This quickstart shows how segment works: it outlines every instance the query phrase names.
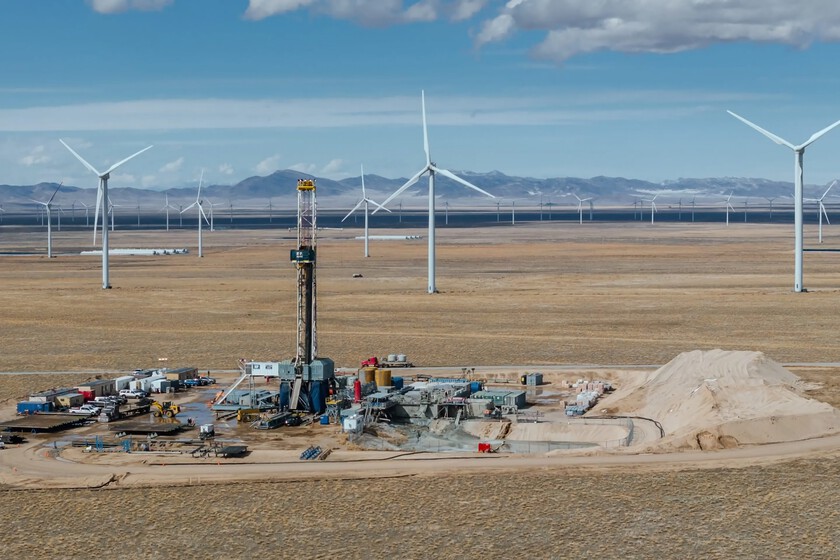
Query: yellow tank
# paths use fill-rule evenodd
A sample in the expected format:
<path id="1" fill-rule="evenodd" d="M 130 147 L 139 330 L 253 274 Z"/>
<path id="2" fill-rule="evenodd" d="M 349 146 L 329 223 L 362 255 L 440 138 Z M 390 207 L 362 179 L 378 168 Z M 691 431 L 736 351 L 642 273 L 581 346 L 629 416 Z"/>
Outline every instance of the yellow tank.
<path id="1" fill-rule="evenodd" d="M 375 381 L 375 373 L 378 369 L 374 367 L 365 367 L 362 371 L 362 377 L 361 381 L 363 385 L 364 384 L 370 383 Z"/>
<path id="2" fill-rule="evenodd" d="M 391 369 L 380 369 L 382 368 L 376 370 L 375 377 L 377 387 L 389 387 L 392 385 L 391 376 Z"/>

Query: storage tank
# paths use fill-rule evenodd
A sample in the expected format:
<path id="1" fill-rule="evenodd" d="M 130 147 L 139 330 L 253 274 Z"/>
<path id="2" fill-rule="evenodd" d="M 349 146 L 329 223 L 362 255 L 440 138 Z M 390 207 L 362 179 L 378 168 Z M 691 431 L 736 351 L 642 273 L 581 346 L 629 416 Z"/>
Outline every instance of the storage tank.
<path id="1" fill-rule="evenodd" d="M 376 370 L 375 375 L 375 380 L 376 384 L 379 388 L 392 386 L 391 373 L 391 369 L 383 369 L 381 368 Z"/>
<path id="2" fill-rule="evenodd" d="M 362 398 L 362 385 L 360 381 L 356 379 L 353 386 L 354 396 L 354 402 L 360 402 Z"/>
<path id="3" fill-rule="evenodd" d="M 389 362 L 393 362 L 397 361 L 397 355 L 395 354 L 388 354 L 387 357 L 387 361 Z"/>
<path id="4" fill-rule="evenodd" d="M 401 362 L 406 362 L 407 360 L 407 355 L 403 354 L 397 354 L 396 357 L 396 361 Z"/>
<path id="5" fill-rule="evenodd" d="M 365 367 L 362 371 L 362 384 L 370 383 L 375 381 L 375 373 L 377 369 L 376 367 Z"/>
<path id="6" fill-rule="evenodd" d="M 479 381 L 472 381 L 470 384 L 470 393 L 473 394 L 478 392 L 482 390 L 482 383 Z"/>

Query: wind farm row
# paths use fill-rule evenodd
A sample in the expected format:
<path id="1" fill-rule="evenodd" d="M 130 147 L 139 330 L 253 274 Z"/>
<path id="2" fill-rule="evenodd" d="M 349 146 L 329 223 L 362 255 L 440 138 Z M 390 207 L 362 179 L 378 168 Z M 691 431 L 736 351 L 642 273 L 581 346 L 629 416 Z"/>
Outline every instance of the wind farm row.
<path id="1" fill-rule="evenodd" d="M 436 177 L 441 176 L 494 202 L 497 223 L 502 224 L 502 205 L 505 205 L 506 222 L 516 226 L 517 201 L 519 201 L 519 223 L 534 219 L 535 210 L 539 209 L 539 219 L 553 221 L 556 207 L 564 205 L 541 195 L 538 203 L 533 195 L 529 200 L 503 199 L 438 165 L 432 160 L 426 114 L 425 92 L 421 92 L 421 113 L 423 137 L 424 165 L 380 204 L 367 194 L 363 167 L 361 171 L 361 197 L 339 223 L 343 223 L 358 210 L 364 210 L 364 256 L 369 257 L 369 232 L 371 216 L 383 211 L 393 214 L 388 204 L 399 202 L 398 220 L 401 225 L 404 217 L 402 198 L 409 194 L 408 190 L 425 176 L 428 182 L 426 221 L 428 249 L 428 293 L 436 293 L 436 273 L 435 236 L 439 197 L 436 192 Z M 804 151 L 808 146 L 840 124 L 840 120 L 812 135 L 805 143 L 795 145 L 760 127 L 741 116 L 729 111 L 732 116 L 778 144 L 789 148 L 794 152 L 795 162 L 794 192 L 792 197 L 795 240 L 794 249 L 794 292 L 802 291 L 805 209 L 806 202 L 815 208 L 819 242 L 823 242 L 823 221 L 830 223 L 827 200 L 836 181 L 830 184 L 819 198 L 804 197 L 803 168 Z M 101 229 L 102 265 L 102 288 L 109 289 L 109 229 L 105 223 L 110 216 L 111 231 L 115 229 L 117 209 L 122 207 L 111 199 L 108 189 L 108 181 L 112 172 L 151 148 L 147 147 L 113 164 L 105 172 L 100 172 L 65 142 L 60 140 L 70 153 L 86 168 L 97 176 L 99 180 L 94 204 L 93 241 L 96 245 L 96 230 Z M 213 202 L 201 193 L 204 175 L 202 171 L 194 201 L 186 206 L 172 204 L 168 193 L 163 193 L 163 206 L 151 211 L 151 215 L 165 215 L 165 228 L 170 229 L 170 211 L 177 213 L 179 227 L 183 227 L 184 214 L 195 208 L 198 237 L 198 257 L 203 256 L 202 221 L 213 231 L 215 227 L 214 207 L 227 212 L 230 224 L 234 224 L 234 205 L 232 200 Z M 633 201 L 633 219 L 642 221 L 647 213 L 653 226 L 664 202 L 672 216 L 676 207 L 677 221 L 683 222 L 683 214 L 693 222 L 697 219 L 697 196 L 668 201 L 662 192 L 652 192 Z M 47 230 L 47 255 L 52 258 L 52 213 L 56 214 L 59 229 L 62 212 L 66 215 L 66 209 L 58 205 L 56 198 L 60 190 L 60 184 L 47 201 L 32 199 L 30 208 L 19 208 L 14 215 L 0 204 L 0 218 L 5 213 L 7 223 L 14 217 L 25 222 L 25 214 L 35 209 L 42 225 L 46 214 Z M 559 196 L 573 198 L 570 203 L 579 225 L 594 221 L 596 197 L 570 192 Z M 777 221 L 786 202 L 778 197 L 766 197 L 767 206 L 754 205 L 750 211 L 750 197 L 743 197 L 743 217 L 745 222 L 766 208 L 769 221 L 773 221 L 774 201 L 779 200 L 776 209 Z M 739 213 L 733 201 L 734 190 L 725 199 L 714 201 L 701 201 L 701 210 L 716 210 L 723 214 L 725 225 L 730 225 L 730 216 Z M 273 199 L 269 198 L 264 208 L 237 208 L 237 216 L 253 218 L 267 213 L 269 224 L 274 223 L 275 209 Z M 471 201 L 468 208 L 461 208 L 463 216 L 472 216 L 470 222 L 475 222 L 475 216 L 493 214 L 482 209 L 482 204 Z M 136 215 L 136 228 L 142 228 L 142 215 L 150 216 L 150 211 L 137 204 L 135 208 L 122 206 Z M 74 221 L 77 202 L 84 209 L 86 227 L 90 226 L 89 213 L 91 206 L 83 200 L 72 200 L 71 209 Z M 605 211 L 615 215 L 629 215 L 629 206 L 625 208 L 605 207 L 599 219 L 607 218 Z M 457 211 L 448 200 L 443 200 L 445 225 L 450 225 L 450 210 Z M 276 208 L 278 218 L 282 218 L 283 209 Z M 102 228 L 98 226 L 100 213 L 102 217 Z"/>

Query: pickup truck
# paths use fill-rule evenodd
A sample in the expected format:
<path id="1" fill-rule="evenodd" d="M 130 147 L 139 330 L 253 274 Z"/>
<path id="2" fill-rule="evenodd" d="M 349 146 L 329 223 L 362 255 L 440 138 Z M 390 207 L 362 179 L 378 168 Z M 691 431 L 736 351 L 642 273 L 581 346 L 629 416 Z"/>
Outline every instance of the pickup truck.
<path id="1" fill-rule="evenodd" d="M 129 398 L 143 398 L 148 397 L 148 393 L 144 391 L 140 390 L 128 389 L 120 390 L 119 395 Z"/>
<path id="2" fill-rule="evenodd" d="M 91 416 L 100 413 L 100 409 L 95 406 L 86 404 L 79 407 L 69 409 L 68 413 L 75 414 Z"/>

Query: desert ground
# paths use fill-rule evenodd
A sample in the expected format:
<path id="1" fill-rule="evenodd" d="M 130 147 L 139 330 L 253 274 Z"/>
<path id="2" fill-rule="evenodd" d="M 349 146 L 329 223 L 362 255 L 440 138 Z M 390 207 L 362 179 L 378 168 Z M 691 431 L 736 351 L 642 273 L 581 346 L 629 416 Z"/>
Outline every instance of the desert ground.
<path id="1" fill-rule="evenodd" d="M 840 554 L 840 520 L 836 509 L 839 446 L 818 445 L 807 452 L 738 460 L 733 450 L 705 453 L 706 461 L 599 463 L 514 463 L 508 468 L 426 468 L 409 473 L 358 469 L 350 476 L 294 476 L 281 480 L 237 479 L 236 474 L 202 482 L 92 489 L 2 489 L 5 549 L 45 557 L 89 557 L 91 542 L 116 558 L 160 557 L 166 551 L 187 559 L 281 553 L 280 557 L 443 557 L 500 554 L 515 558 L 620 557 L 837 558 Z M 558 364 L 578 364 L 581 372 L 596 366 L 662 365 L 684 351 L 715 348 L 760 351 L 811 383 L 809 396 L 840 407 L 837 347 L 840 252 L 805 253 L 805 294 L 794 294 L 791 225 L 541 223 L 474 229 L 440 227 L 438 231 L 438 295 L 426 295 L 426 241 L 371 241 L 371 258 L 363 258 L 357 229 L 319 233 L 318 298 L 319 354 L 350 368 L 368 356 L 400 352 L 422 366 L 538 368 Z M 280 359 L 292 357 L 295 332 L 295 272 L 287 257 L 295 242 L 291 231 L 227 231 L 205 233 L 205 256 L 111 257 L 111 290 L 101 290 L 99 258 L 76 255 L 91 244 L 89 232 L 53 232 L 56 257 L 0 256 L 0 372 L 62 372 L 61 374 L 0 376 L 0 398 L 7 407 L 29 391 L 143 367 L 194 365 L 203 370 L 235 370 L 239 359 Z M 116 247 L 195 247 L 195 232 L 117 231 L 111 240 Z M 0 252 L 44 249 L 44 233 L 0 230 Z M 824 248 L 835 249 L 840 239 L 829 231 Z M 805 247 L 816 248 L 815 231 L 807 229 Z"/>

